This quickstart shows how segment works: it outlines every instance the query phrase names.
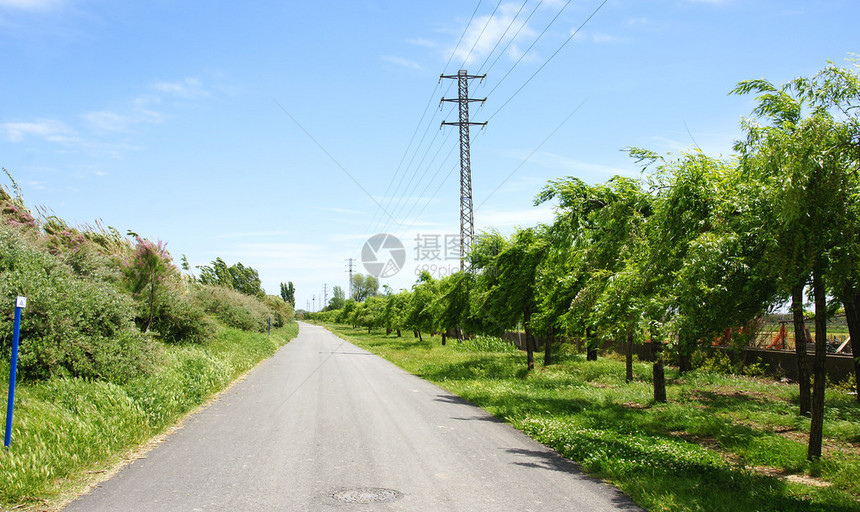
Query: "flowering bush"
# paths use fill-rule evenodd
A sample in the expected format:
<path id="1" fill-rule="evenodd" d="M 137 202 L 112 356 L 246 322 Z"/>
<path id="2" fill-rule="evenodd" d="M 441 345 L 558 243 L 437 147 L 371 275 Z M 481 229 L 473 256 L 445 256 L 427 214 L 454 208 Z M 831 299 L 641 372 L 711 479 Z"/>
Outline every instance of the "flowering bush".
<path id="1" fill-rule="evenodd" d="M 166 244 L 160 241 L 154 243 L 137 235 L 136 240 L 136 246 L 130 257 L 126 259 L 123 270 L 128 286 L 134 297 L 143 304 L 144 314 L 138 318 L 138 325 L 144 333 L 150 329 L 154 320 L 159 304 L 167 290 L 169 278 L 177 276 L 178 272 L 173 264 L 172 259 L 166 249 Z"/>

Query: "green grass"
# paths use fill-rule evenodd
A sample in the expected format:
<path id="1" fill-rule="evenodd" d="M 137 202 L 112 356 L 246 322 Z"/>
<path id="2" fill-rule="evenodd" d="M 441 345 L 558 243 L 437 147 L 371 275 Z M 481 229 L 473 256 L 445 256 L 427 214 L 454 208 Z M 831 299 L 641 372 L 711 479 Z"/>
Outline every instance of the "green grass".
<path id="1" fill-rule="evenodd" d="M 527 373 L 524 353 L 484 340 L 461 344 L 453 340 L 443 347 L 439 338 L 426 336 L 422 343 L 408 335 L 401 338 L 338 326 L 327 325 L 334 333 L 384 357 L 408 371 L 433 382 L 479 406 L 578 463 L 592 475 L 613 482 L 648 511 L 859 511 L 860 503 L 860 408 L 854 398 L 840 391 L 828 390 L 825 424 L 825 458 L 813 467 L 805 460 L 809 420 L 797 414 L 797 388 L 770 380 L 695 371 L 681 377 L 674 369 L 667 369 L 667 405 L 652 402 L 651 364 L 635 363 L 635 381 L 627 385 L 623 360 L 607 357 L 591 363 L 567 346 L 558 348 L 556 364 Z"/>
<path id="2" fill-rule="evenodd" d="M 82 490 L 85 486 L 148 440 L 160 433 L 297 335 L 298 324 L 273 331 L 271 336 L 228 328 L 221 329 L 217 339 L 206 345 L 165 345 L 159 355 L 159 370 L 146 377 L 134 379 L 122 385 L 81 379 L 56 379 L 29 385 L 19 385 L 16 391 L 12 444 L 9 450 L 0 450 L 0 509 L 22 508 L 34 510 L 55 507 Z M 7 397 L 5 380 L 0 415 L 5 420 Z"/>

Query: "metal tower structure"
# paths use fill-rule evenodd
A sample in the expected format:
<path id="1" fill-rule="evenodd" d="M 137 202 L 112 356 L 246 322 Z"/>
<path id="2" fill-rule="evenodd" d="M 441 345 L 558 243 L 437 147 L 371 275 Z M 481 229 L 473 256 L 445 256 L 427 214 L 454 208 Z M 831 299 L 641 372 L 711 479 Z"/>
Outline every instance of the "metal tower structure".
<path id="1" fill-rule="evenodd" d="M 348 263 L 348 269 L 347 271 L 349 275 L 348 288 L 348 294 L 347 299 L 352 298 L 352 294 L 353 292 L 352 288 L 353 282 L 352 275 L 353 277 L 353 265 L 355 260 L 353 258 L 349 258 L 346 260 Z"/>
<path id="2" fill-rule="evenodd" d="M 485 126 L 488 122 L 478 123 L 469 121 L 469 102 L 485 102 L 487 98 L 479 99 L 468 98 L 468 81 L 472 79 L 484 79 L 487 75 L 469 75 L 466 70 L 460 70 L 457 75 L 441 75 L 439 79 L 458 79 L 458 98 L 454 99 L 442 98 L 441 102 L 457 102 L 459 107 L 459 122 L 442 122 L 442 126 L 459 126 L 460 142 L 460 165 L 461 169 L 460 182 L 460 271 L 464 270 L 466 257 L 471 250 L 474 234 L 474 221 L 470 161 L 470 142 L 469 127 L 473 125 Z"/>

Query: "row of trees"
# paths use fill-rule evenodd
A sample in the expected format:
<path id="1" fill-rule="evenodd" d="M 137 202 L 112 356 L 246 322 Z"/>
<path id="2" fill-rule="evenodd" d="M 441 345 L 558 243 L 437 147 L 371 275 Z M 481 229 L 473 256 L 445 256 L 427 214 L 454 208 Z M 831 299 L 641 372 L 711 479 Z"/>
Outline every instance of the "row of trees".
<path id="1" fill-rule="evenodd" d="M 800 414 L 812 414 L 808 458 L 820 459 L 825 386 L 826 318 L 841 306 L 847 316 L 854 354 L 860 354 L 860 182 L 860 82 L 855 70 L 830 65 L 811 78 L 800 78 L 779 87 L 765 80 L 742 81 L 731 93 L 756 96 L 754 115 L 741 123 L 745 137 L 736 143 L 737 157 L 712 158 L 697 150 L 671 158 L 635 147 L 627 150 L 644 171 L 641 179 L 619 176 L 593 186 L 573 177 L 552 181 L 538 194 L 535 203 L 556 203 L 554 223 L 519 229 L 507 237 L 492 231 L 478 237 L 469 257 L 470 271 L 435 280 L 425 272 L 409 292 L 345 302 L 341 309 L 322 314 L 325 319 L 399 331 L 456 333 L 495 333 L 522 326 L 526 334 L 528 368 L 534 368 L 535 334 L 546 337 L 565 336 L 585 339 L 592 359 L 597 345 L 608 338 L 626 343 L 628 380 L 632 379 L 632 343 L 651 339 L 654 347 L 668 346 L 679 359 L 682 371 L 690 369 L 693 352 L 730 330 L 738 343 L 745 343 L 750 322 L 774 305 L 789 303 L 794 314 L 800 382 Z M 810 287 L 815 309 L 815 356 L 811 373 L 808 368 L 803 322 L 804 289 Z M 660 358 L 654 367 L 655 400 L 666 400 Z M 544 364 L 552 363 L 551 343 L 545 343 Z"/>

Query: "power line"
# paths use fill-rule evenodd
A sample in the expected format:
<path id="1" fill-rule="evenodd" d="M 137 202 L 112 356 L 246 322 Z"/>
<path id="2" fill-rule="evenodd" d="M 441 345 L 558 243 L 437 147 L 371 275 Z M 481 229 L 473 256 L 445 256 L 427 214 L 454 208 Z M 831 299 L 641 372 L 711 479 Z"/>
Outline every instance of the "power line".
<path id="1" fill-rule="evenodd" d="M 604 0 L 569 37 L 519 88 L 488 118 L 488 122 L 497 114 L 540 72 L 582 29 L 600 10 L 609 0 Z"/>
<path id="2" fill-rule="evenodd" d="M 535 45 L 543 36 L 555 22 L 558 18 L 570 4 L 573 0 L 568 0 L 566 4 L 561 8 L 538 36 L 531 44 L 526 51 L 525 50 L 513 65 L 497 83 L 487 96 L 492 95 L 492 94 L 528 54 Z"/>
<path id="3" fill-rule="evenodd" d="M 516 32 L 511 38 L 501 52 L 496 57 L 490 66 L 485 72 L 489 73 L 498 61 L 501 56 L 505 54 L 510 46 L 516 39 L 520 33 L 528 24 L 531 18 L 542 4 L 539 0 L 524 22 L 520 26 Z M 479 73 L 483 71 L 483 67 L 486 63 L 486 60 L 479 69 Z M 520 10 L 524 7 L 528 0 L 526 0 Z M 492 52 L 488 55 L 488 59 L 492 53 Z M 515 16 L 514 21 L 517 20 Z M 517 18 L 519 13 L 518 11 Z"/>
<path id="4" fill-rule="evenodd" d="M 482 29 L 465 58 L 463 59 L 463 63 L 460 69 L 465 69 L 467 66 L 468 60 L 489 25 L 502 2 L 502 0 L 499 1 L 493 11 L 488 18 Z"/>
<path id="5" fill-rule="evenodd" d="M 397 178 L 399 171 L 406 156 L 409 152 L 412 142 L 420 129 L 423 120 L 435 95 L 441 81 L 439 81 L 430 96 L 421 117 L 405 150 L 400 163 L 395 171 L 394 175 L 390 181 L 382 200 L 386 202 L 390 190 L 390 186 Z M 447 68 L 456 53 L 456 52 L 474 18 L 483 0 L 479 0 L 469 20 L 464 28 L 456 45 L 452 51 L 443 69 Z M 375 224 L 377 215 L 381 210 L 384 214 L 386 209 L 379 204 L 379 209 L 376 210 L 369 226 L 364 230 L 366 231 Z M 422 136 L 422 140 L 416 148 L 416 152 L 417 154 L 417 149 L 424 140 L 424 136 Z M 445 92 L 446 95 L 450 89 L 450 86 Z M 397 184 L 402 183 L 402 178 Z M 432 123 L 428 122 L 428 128 Z M 397 188 L 395 188 L 395 195 L 397 191 Z M 408 170 L 408 166 L 404 173 Z"/>
<path id="6" fill-rule="evenodd" d="M 479 68 L 478 74 L 482 74 L 480 72 L 489 59 L 495 52 L 498 47 L 505 38 L 516 21 L 529 0 L 524 0 L 519 9 L 503 33 L 499 38 L 491 51 L 487 55 Z M 525 24 L 522 24 L 516 34 L 512 38 L 506 46 L 505 49 L 509 46 L 511 42 L 519 33 Z M 540 3 L 538 3 L 535 9 L 540 5 Z"/>

